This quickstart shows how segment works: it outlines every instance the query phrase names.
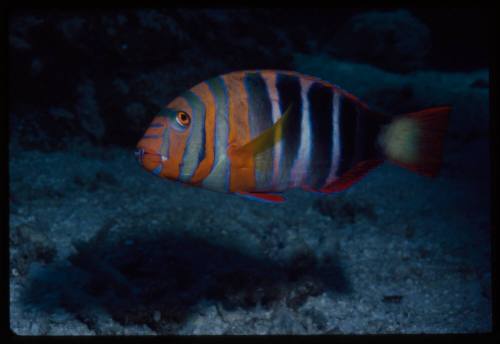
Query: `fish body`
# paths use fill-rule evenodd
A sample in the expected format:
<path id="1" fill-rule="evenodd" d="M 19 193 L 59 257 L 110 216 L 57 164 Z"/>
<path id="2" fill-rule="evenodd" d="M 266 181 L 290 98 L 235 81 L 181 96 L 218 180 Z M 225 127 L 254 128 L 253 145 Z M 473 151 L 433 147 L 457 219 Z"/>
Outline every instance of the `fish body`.
<path id="1" fill-rule="evenodd" d="M 200 83 L 175 98 L 156 116 L 137 146 L 136 154 L 141 165 L 147 170 L 161 177 L 221 192 L 235 193 L 252 198 L 274 202 L 283 200 L 279 193 L 291 188 L 300 188 L 310 191 L 327 193 L 344 190 L 384 160 L 390 160 L 422 174 L 435 175 L 439 168 L 444 132 L 450 107 L 442 106 L 394 118 L 373 111 L 356 97 L 332 84 L 317 78 L 290 71 L 256 70 L 232 72 Z"/>

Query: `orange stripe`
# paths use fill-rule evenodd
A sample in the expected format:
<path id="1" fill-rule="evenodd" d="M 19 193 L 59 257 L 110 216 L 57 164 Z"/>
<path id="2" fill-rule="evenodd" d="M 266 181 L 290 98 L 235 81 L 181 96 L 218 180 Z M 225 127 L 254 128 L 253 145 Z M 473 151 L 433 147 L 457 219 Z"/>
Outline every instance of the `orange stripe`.
<path id="1" fill-rule="evenodd" d="M 204 104 L 206 109 L 205 116 L 205 122 L 203 130 L 205 131 L 205 158 L 201 161 L 194 174 L 191 180 L 191 182 L 195 184 L 200 182 L 207 177 L 210 172 L 214 162 L 214 139 L 215 117 L 215 100 L 207 84 L 203 82 L 190 90 L 197 95 Z"/>
<path id="2" fill-rule="evenodd" d="M 222 77 L 226 85 L 229 104 L 229 129 L 228 152 L 230 160 L 230 192 L 241 191 L 253 191 L 255 187 L 254 162 L 253 156 L 232 156 L 231 152 L 250 141 L 251 138 L 248 115 L 248 97 L 243 82 L 245 72 L 236 72 L 227 74 Z"/>
<path id="3" fill-rule="evenodd" d="M 144 134 L 144 136 L 151 136 L 156 135 L 159 137 L 154 139 L 149 138 L 147 139 L 141 138 L 137 145 L 138 148 L 142 148 L 146 151 L 155 153 L 159 152 L 162 143 L 162 139 L 164 128 L 149 127 Z M 162 117 L 158 116 L 153 119 L 152 123 L 160 123 L 166 125 L 166 119 Z"/>
<path id="4" fill-rule="evenodd" d="M 169 155 L 168 153 L 169 160 L 164 161 L 162 170 L 159 176 L 164 177 L 178 179 L 180 172 L 180 165 L 182 162 L 187 141 L 189 134 L 189 129 L 184 132 L 175 131 L 175 129 L 169 128 L 169 133 L 168 137 L 169 141 L 168 145 Z M 190 106 L 184 98 L 178 97 L 168 104 L 167 107 L 182 110 L 190 114 L 193 112 Z"/>

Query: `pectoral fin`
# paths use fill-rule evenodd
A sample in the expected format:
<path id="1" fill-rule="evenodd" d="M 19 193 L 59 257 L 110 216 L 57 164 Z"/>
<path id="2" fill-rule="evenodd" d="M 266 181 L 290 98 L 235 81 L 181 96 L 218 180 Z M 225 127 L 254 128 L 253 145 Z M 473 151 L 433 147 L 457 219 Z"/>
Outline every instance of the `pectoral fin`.
<path id="1" fill-rule="evenodd" d="M 277 122 L 271 127 L 267 129 L 258 136 L 252 140 L 242 146 L 235 149 L 231 154 L 237 156 L 248 156 L 252 155 L 254 156 L 274 146 L 278 142 L 282 139 L 284 130 L 286 126 L 291 110 L 293 104 L 291 104 L 285 112 Z"/>

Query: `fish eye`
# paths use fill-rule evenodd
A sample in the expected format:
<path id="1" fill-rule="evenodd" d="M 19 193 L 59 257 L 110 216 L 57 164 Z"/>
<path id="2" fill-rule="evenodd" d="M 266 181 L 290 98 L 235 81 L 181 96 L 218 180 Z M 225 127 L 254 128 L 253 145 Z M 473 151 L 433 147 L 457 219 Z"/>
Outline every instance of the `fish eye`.
<path id="1" fill-rule="evenodd" d="M 190 125 L 191 119 L 189 115 L 185 112 L 183 111 L 179 111 L 178 113 L 177 111 L 176 119 L 177 123 L 183 127 L 186 127 Z"/>

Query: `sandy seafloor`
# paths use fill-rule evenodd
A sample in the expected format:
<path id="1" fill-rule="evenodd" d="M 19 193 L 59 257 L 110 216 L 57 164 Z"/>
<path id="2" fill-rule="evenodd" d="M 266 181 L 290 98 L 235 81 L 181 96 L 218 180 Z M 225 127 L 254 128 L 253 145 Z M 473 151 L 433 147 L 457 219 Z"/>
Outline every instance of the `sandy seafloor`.
<path id="1" fill-rule="evenodd" d="M 414 94 L 432 104 L 451 103 L 455 105 L 442 175 L 432 180 L 386 163 L 347 191 L 325 196 L 294 190 L 286 193 L 287 203 L 267 204 L 168 182 L 148 174 L 136 163 L 132 151 L 117 147 L 98 147 L 83 143 L 74 145 L 72 149 L 56 152 L 24 151 L 12 142 L 10 148 L 10 324 L 13 331 L 20 335 L 197 334 L 324 334 L 407 333 L 463 333 L 491 331 L 490 197 L 487 126 L 488 118 L 488 90 L 469 87 L 478 78 L 487 78 L 487 71 L 465 74 L 416 73 L 403 76 L 383 72 L 371 67 L 297 56 L 297 69 L 335 82 L 367 100 L 383 85 L 394 88 L 414 82 Z M 478 125 L 484 134 L 464 138 L 456 134 Z"/>

